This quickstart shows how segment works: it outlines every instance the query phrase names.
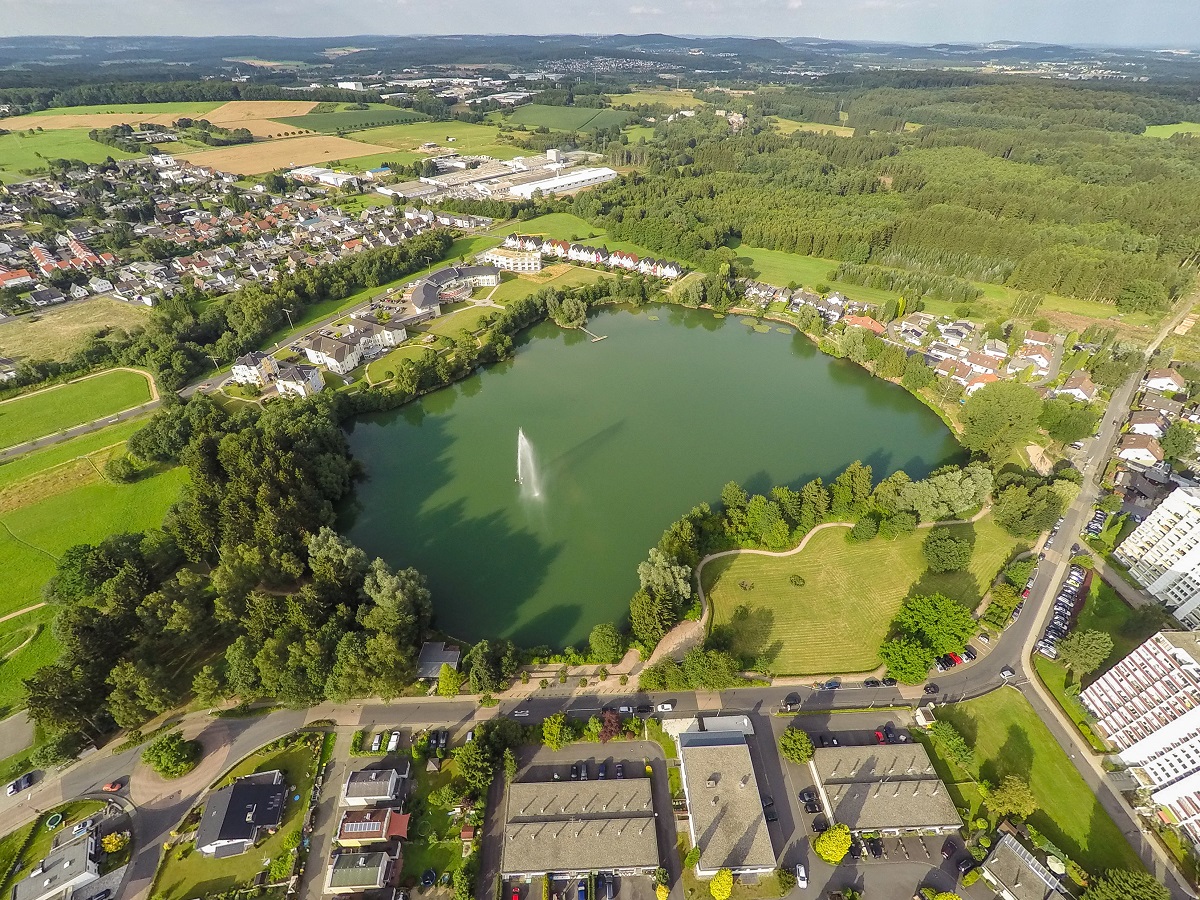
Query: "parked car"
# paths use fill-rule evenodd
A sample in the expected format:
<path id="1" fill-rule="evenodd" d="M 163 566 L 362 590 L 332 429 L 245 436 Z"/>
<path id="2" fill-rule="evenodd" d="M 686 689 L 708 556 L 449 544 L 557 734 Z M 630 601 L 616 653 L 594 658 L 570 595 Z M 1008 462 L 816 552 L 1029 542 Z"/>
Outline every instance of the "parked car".
<path id="1" fill-rule="evenodd" d="M 120 780 L 107 783 L 101 788 L 102 791 L 107 792 L 115 792 L 120 791 L 123 785 Z"/>
<path id="2" fill-rule="evenodd" d="M 800 889 L 806 889 L 808 886 L 808 879 L 805 867 L 801 864 L 797 864 L 795 868 L 796 886 Z"/>
<path id="3" fill-rule="evenodd" d="M 890 744 L 897 742 L 897 734 L 894 727 L 889 723 L 883 727 L 883 733 L 885 741 Z"/>
<path id="4" fill-rule="evenodd" d="M 898 683 L 897 679 L 890 677 L 886 677 L 882 679 L 882 683 L 884 686 L 895 687 Z"/>
<path id="5" fill-rule="evenodd" d="M 885 737 L 882 731 L 876 730 L 874 734 L 877 744 L 883 745 L 882 744 L 886 743 Z"/>
<path id="6" fill-rule="evenodd" d="M 636 706 L 636 715 L 650 715 L 653 710 L 652 706 L 648 704 L 644 704 Z"/>
<path id="7" fill-rule="evenodd" d="M 781 704 L 781 711 L 786 712 L 793 712 L 799 710 L 802 702 L 798 693 L 789 693 L 784 699 Z"/>
<path id="8" fill-rule="evenodd" d="M 443 728 L 439 733 L 439 746 L 443 749 L 447 749 L 449 744 L 449 731 Z"/>
<path id="9" fill-rule="evenodd" d="M 602 780 L 606 779 L 607 775 L 607 764 L 603 762 L 599 764 L 597 776 L 597 780 Z"/>
<path id="10" fill-rule="evenodd" d="M 800 792 L 799 797 L 802 802 L 808 802 L 817 799 L 817 795 L 815 789 L 807 789 Z"/>
<path id="11" fill-rule="evenodd" d="M 512 889 L 511 900 L 520 900 L 520 889 L 518 885 L 513 885 Z"/>
<path id="12" fill-rule="evenodd" d="M 583 880 L 579 881 L 577 893 L 577 900 L 587 900 L 586 882 Z"/>
<path id="13" fill-rule="evenodd" d="M 580 781 L 587 781 L 589 776 L 588 775 L 588 765 L 586 762 L 582 762 L 579 764 L 580 774 Z"/>
<path id="14" fill-rule="evenodd" d="M 767 795 L 761 798 L 763 807 L 764 817 L 767 822 L 774 822 L 778 820 L 778 814 L 773 799 Z"/>
<path id="15" fill-rule="evenodd" d="M 878 837 L 874 837 L 867 840 L 867 847 L 873 858 L 878 859 L 882 858 L 884 854 L 884 849 L 882 839 Z"/>
<path id="16" fill-rule="evenodd" d="M 72 829 L 72 836 L 77 836 L 82 834 L 89 830 L 95 823 L 92 818 L 87 818 L 76 823 Z"/>
<path id="17" fill-rule="evenodd" d="M 657 709 L 660 712 L 669 712 L 675 709 L 676 703 L 674 700 L 668 700 L 658 704 Z"/>
<path id="18" fill-rule="evenodd" d="M 579 780 L 580 774 L 580 767 L 578 763 L 572 765 L 570 771 L 570 780 Z"/>
<path id="19" fill-rule="evenodd" d="M 511 714 L 513 717 L 520 718 L 528 717 L 530 715 L 530 711 L 527 709 L 516 709 Z"/>
<path id="20" fill-rule="evenodd" d="M 976 867 L 976 861 L 971 857 L 966 857 L 958 862 L 957 867 L 960 874 L 964 875 Z"/>
<path id="21" fill-rule="evenodd" d="M 957 666 L 963 664 L 963 658 L 957 653 L 952 652 L 948 654 L 948 655 L 952 663 Z"/>
<path id="22" fill-rule="evenodd" d="M 852 841 L 849 850 L 849 854 L 853 860 L 861 860 L 864 851 L 862 846 L 857 837 L 852 837 Z"/>
<path id="23" fill-rule="evenodd" d="M 965 647 L 962 655 L 964 660 L 968 662 L 974 661 L 977 657 L 977 653 L 971 646 Z"/>
<path id="24" fill-rule="evenodd" d="M 618 779 L 624 779 L 624 767 L 622 762 L 617 762 L 615 765 L 615 777 Z"/>
<path id="25" fill-rule="evenodd" d="M 384 736 L 383 732 L 379 732 L 374 735 L 371 746 L 371 752 L 376 753 L 380 751 L 383 745 Z"/>
<path id="26" fill-rule="evenodd" d="M 604 892 L 605 900 L 613 900 L 615 891 L 614 882 L 615 880 L 613 875 L 607 874 L 608 875 L 601 876 L 604 884 Z"/>
<path id="27" fill-rule="evenodd" d="M 398 729 L 391 733 L 385 750 L 389 753 L 394 753 L 399 747 L 401 737 L 401 733 Z"/>
<path id="28" fill-rule="evenodd" d="M 810 814 L 818 814 L 823 812 L 823 808 L 818 800 L 813 800 L 805 803 L 806 812 Z"/>
<path id="29" fill-rule="evenodd" d="M 812 830 L 815 834 L 819 834 L 823 833 L 829 829 L 828 821 L 822 816 L 818 816 L 813 821 L 812 826 Z"/>
<path id="30" fill-rule="evenodd" d="M 930 683 L 925 685 L 924 689 L 924 693 L 929 694 L 936 694 L 940 692 L 939 688 L 936 684 Z"/>
<path id="31" fill-rule="evenodd" d="M 958 849 L 956 844 L 953 839 L 947 839 L 944 843 L 941 849 L 941 854 L 943 859 L 949 859 L 956 854 Z"/>
<path id="32" fill-rule="evenodd" d="M 1006 679 L 1008 679 L 1014 676 L 1015 672 L 1011 666 L 1005 665 L 1000 671 L 1001 676 Z"/>
<path id="33" fill-rule="evenodd" d="M 873 678 L 868 679 L 864 680 L 863 684 L 865 688 L 876 688 L 881 686 L 881 682 L 877 679 Z"/>
<path id="34" fill-rule="evenodd" d="M 623 705 L 619 707 L 618 712 L 623 715 L 632 715 L 634 712 L 634 707 L 631 705 Z"/>

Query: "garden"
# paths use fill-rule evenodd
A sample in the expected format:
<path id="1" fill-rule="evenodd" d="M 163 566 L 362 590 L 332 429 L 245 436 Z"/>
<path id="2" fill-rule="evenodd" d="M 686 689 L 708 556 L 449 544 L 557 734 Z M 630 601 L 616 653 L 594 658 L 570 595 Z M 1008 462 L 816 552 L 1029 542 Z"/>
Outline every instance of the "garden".
<path id="1" fill-rule="evenodd" d="M 13 885 L 27 875 L 34 865 L 48 854 L 55 837 L 78 822 L 102 810 L 105 805 L 103 801 L 75 800 L 47 810 L 40 814 L 35 821 L 0 838 L 0 893 L 6 894 Z M 52 828 L 46 826 L 55 819 L 58 823 Z"/>

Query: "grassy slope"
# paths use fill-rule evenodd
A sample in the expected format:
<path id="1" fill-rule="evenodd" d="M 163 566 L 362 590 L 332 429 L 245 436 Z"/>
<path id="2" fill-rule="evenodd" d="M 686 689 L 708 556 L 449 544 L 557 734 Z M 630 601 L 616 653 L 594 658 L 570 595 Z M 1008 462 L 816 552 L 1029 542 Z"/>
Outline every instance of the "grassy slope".
<path id="1" fill-rule="evenodd" d="M 508 116 L 508 121 L 532 128 L 545 127 L 552 130 L 573 131 L 595 131 L 599 129 L 625 125 L 631 114 L 617 110 L 609 109 L 595 109 L 579 107 L 564 107 L 529 104 L 517 108 Z"/>
<path id="2" fill-rule="evenodd" d="M 503 225 L 493 229 L 493 233 L 502 236 L 515 232 L 530 235 L 537 235 L 550 239 L 573 241 L 606 248 L 611 251 L 617 250 L 634 253 L 639 256 L 656 256 L 653 252 L 630 242 L 612 240 L 607 237 L 605 230 L 591 225 L 583 219 L 569 213 L 552 213 L 524 221 Z"/>
<path id="3" fill-rule="evenodd" d="M 127 333 L 146 324 L 150 316 L 150 308 L 109 298 L 100 297 L 81 303 L 20 316 L 0 325 L 0 354 L 18 359 L 29 358 L 65 360 L 94 332 L 104 329 Z"/>
<path id="4" fill-rule="evenodd" d="M 845 137 L 853 137 L 854 128 L 842 125 L 832 125 L 792 120 L 784 118 L 773 118 L 772 122 L 780 133 L 787 135 L 799 131 L 804 132 L 827 133 Z"/>
<path id="5" fill-rule="evenodd" d="M 13 133 L 0 135 L 0 182 L 13 182 L 25 180 L 30 176 L 22 174 L 22 170 L 43 170 L 47 159 L 63 158 L 80 160 L 86 163 L 102 162 L 110 156 L 116 159 L 127 159 L 136 155 L 90 140 L 87 128 L 72 128 L 37 133 L 30 135 L 26 133 Z"/>
<path id="6" fill-rule="evenodd" d="M 845 528 L 827 528 L 814 535 L 801 553 L 783 558 L 744 554 L 711 561 L 703 570 L 705 589 L 713 608 L 713 629 L 731 628 L 734 651 L 747 657 L 774 656 L 773 670 L 780 674 L 814 674 L 871 670 L 879 664 L 877 650 L 897 609 L 908 594 L 940 591 L 973 607 L 1018 543 L 987 517 L 972 525 L 950 526 L 965 538 L 973 534 L 975 546 L 969 570 L 939 575 L 927 574 L 921 545 L 928 531 L 924 529 L 891 542 L 879 539 L 863 544 L 848 544 Z M 798 589 L 787 580 L 795 573 L 806 582 Z M 751 591 L 740 588 L 742 581 L 753 584 Z"/>
<path id="7" fill-rule="evenodd" d="M 480 154 L 503 158 L 510 158 L 528 153 L 521 148 L 499 142 L 499 128 L 460 122 L 416 122 L 411 124 L 373 128 L 355 133 L 355 139 L 361 142 L 392 147 L 401 150 L 417 150 L 423 143 L 432 142 L 452 148 L 463 154 Z"/>
<path id="8" fill-rule="evenodd" d="M 1160 138 L 1168 138 L 1175 134 L 1181 133 L 1186 134 L 1195 134 L 1200 133 L 1200 123 L 1190 122 L 1181 122 L 1172 124 L 1148 126 L 1144 132 L 1145 136 Z"/>
<path id="9" fill-rule="evenodd" d="M 1111 868 L 1142 869 L 1142 863 L 1062 749 L 1025 699 L 1014 689 L 1004 687 L 979 699 L 939 709 L 938 716 L 952 722 L 975 749 L 976 765 L 970 774 L 995 784 L 1011 773 L 1028 780 L 1040 806 L 1029 822 L 1092 873 Z M 962 773 L 954 764 L 943 760 L 943 765 L 959 775 L 953 781 L 961 780 Z"/>
<path id="10" fill-rule="evenodd" d="M 150 399 L 149 384 L 145 376 L 132 371 L 113 371 L 104 374 L 49 389 L 0 404 L 0 447 L 7 447 L 50 434 L 136 406 Z"/>
<path id="11" fill-rule="evenodd" d="M 0 718 L 8 716 L 22 704 L 22 684 L 24 679 L 32 676 L 37 669 L 54 661 L 60 649 L 51 629 L 56 610 L 46 607 L 0 624 L 0 644 L 8 648 L 24 645 L 9 658 L 0 663 Z"/>

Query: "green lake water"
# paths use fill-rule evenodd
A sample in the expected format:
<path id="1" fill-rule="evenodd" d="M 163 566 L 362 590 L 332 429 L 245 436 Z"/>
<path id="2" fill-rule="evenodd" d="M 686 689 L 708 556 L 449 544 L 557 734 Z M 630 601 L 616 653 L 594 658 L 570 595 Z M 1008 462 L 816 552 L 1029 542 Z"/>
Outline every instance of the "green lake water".
<path id="1" fill-rule="evenodd" d="M 350 428 L 350 448 L 369 474 L 341 513 L 341 529 L 370 555 L 424 572 L 434 593 L 437 628 L 461 638 L 509 637 L 521 644 L 563 646 L 583 641 L 595 623 L 624 620 L 637 583 L 636 566 L 670 523 L 700 501 L 715 502 L 725 481 L 736 480 L 755 493 L 820 476 L 827 480 L 856 458 L 874 466 L 876 480 L 901 467 L 916 479 L 962 454 L 939 418 L 901 388 L 876 379 L 855 365 L 820 354 L 806 337 L 780 326 L 762 334 L 740 320 L 672 306 L 652 306 L 637 310 L 611 308 L 593 315 L 587 328 L 608 339 L 593 343 L 586 335 L 544 323 L 527 333 L 513 358 L 398 410 L 359 418 Z M 515 477 L 518 427 L 533 445 L 543 487 L 541 500 L 523 500 Z"/>

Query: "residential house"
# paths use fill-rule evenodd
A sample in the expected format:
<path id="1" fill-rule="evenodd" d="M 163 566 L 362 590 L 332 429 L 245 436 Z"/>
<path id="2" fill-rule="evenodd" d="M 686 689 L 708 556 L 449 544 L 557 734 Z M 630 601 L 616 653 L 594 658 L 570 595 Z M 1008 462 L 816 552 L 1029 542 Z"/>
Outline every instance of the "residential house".
<path id="1" fill-rule="evenodd" d="M 980 870 L 983 880 L 996 891 L 1001 900 L 1052 900 L 1056 898 L 1069 896 L 1062 888 L 1060 880 L 1010 833 L 1005 833 L 999 840 Z"/>
<path id="2" fill-rule="evenodd" d="M 1170 419 L 1177 417 L 1183 412 L 1183 403 L 1166 397 L 1159 393 L 1152 391 L 1145 391 L 1138 402 L 1141 409 L 1155 410 L 1162 413 Z"/>
<path id="3" fill-rule="evenodd" d="M 907 315 L 898 322 L 897 326 L 900 338 L 906 342 L 917 346 L 921 345 L 924 341 L 930 327 L 937 319 L 929 313 L 915 312 Z"/>
<path id="4" fill-rule="evenodd" d="M 997 339 L 990 339 L 984 342 L 982 350 L 984 354 L 1000 360 L 1006 359 L 1009 355 L 1007 346 L 1004 342 Z"/>
<path id="5" fill-rule="evenodd" d="M 325 894 L 357 894 L 384 888 L 400 870 L 398 863 L 399 855 L 398 849 L 395 856 L 385 851 L 367 851 L 343 853 L 335 853 L 327 871 Z"/>
<path id="6" fill-rule="evenodd" d="M 1075 370 L 1055 393 L 1056 397 L 1066 396 L 1082 402 L 1089 403 L 1096 399 L 1098 395 L 1098 388 L 1085 370 Z"/>
<path id="7" fill-rule="evenodd" d="M 970 396 L 980 389 L 988 384 L 998 381 L 999 377 L 994 373 L 982 373 L 973 375 L 968 381 L 965 386 L 964 392 L 966 396 Z"/>
<path id="8" fill-rule="evenodd" d="M 205 806 L 196 834 L 195 847 L 203 855 L 219 858 L 240 854 L 250 849 L 264 833 L 272 833 L 281 824 L 287 792 L 282 773 L 278 770 L 236 779 L 233 783 L 211 794 Z"/>
<path id="9" fill-rule="evenodd" d="M 353 809 L 344 811 L 338 827 L 336 840 L 342 846 L 361 847 L 398 840 L 407 840 L 410 815 L 390 808 L 380 809 Z"/>
<path id="10" fill-rule="evenodd" d="M 17 365 L 15 360 L 5 357 L 0 357 L 0 382 L 8 381 L 17 378 Z"/>
<path id="11" fill-rule="evenodd" d="M 934 374 L 940 377 L 948 377 L 953 381 L 965 387 L 973 376 L 972 370 L 966 363 L 953 359 L 942 359 L 934 368 Z"/>
<path id="12" fill-rule="evenodd" d="M 34 279 L 26 269 L 22 268 L 10 270 L 0 266 L 0 289 L 12 287 L 24 287 L 34 283 Z"/>
<path id="13" fill-rule="evenodd" d="M 538 251 L 511 249 L 504 247 L 499 247 L 486 252 L 479 257 L 480 261 L 506 271 L 526 273 L 540 272 L 542 267 L 542 253 Z"/>
<path id="14" fill-rule="evenodd" d="M 960 320 L 947 324 L 939 324 L 938 329 L 943 340 L 953 345 L 957 346 L 970 340 L 975 330 L 975 325 L 967 320 Z"/>
<path id="15" fill-rule="evenodd" d="M 113 283 L 109 280 L 100 276 L 94 276 L 89 279 L 88 286 L 94 293 L 99 294 L 107 293 L 113 290 Z"/>
<path id="16" fill-rule="evenodd" d="M 885 334 L 886 330 L 885 326 L 869 316 L 849 315 L 843 319 L 847 326 L 861 327 L 869 331 L 878 336 Z"/>
<path id="17" fill-rule="evenodd" d="M 36 306 L 44 306 L 65 301 L 66 297 L 62 292 L 55 288 L 41 288 L 30 292 L 28 299 L 30 303 Z"/>
<path id="18" fill-rule="evenodd" d="M 404 782 L 410 775 L 410 763 L 405 760 L 401 762 L 402 768 L 357 770 L 350 773 L 344 786 L 342 801 L 344 805 L 352 807 L 364 807 L 386 805 L 399 798 Z"/>
<path id="19" fill-rule="evenodd" d="M 309 361 L 316 365 L 323 365 L 336 374 L 345 375 L 362 363 L 362 346 L 356 341 L 350 341 L 324 335 L 318 335 L 309 341 L 304 351 Z"/>
<path id="20" fill-rule="evenodd" d="M 1006 370 L 1009 374 L 1013 374 L 1030 369 L 1035 377 L 1043 377 L 1047 375 L 1053 358 L 1051 351 L 1038 344 L 1032 344 L 1027 342 L 1020 348 L 1007 365 Z"/>
<path id="21" fill-rule="evenodd" d="M 1157 368 L 1149 370 L 1143 382 L 1143 386 L 1149 390 L 1153 390 L 1173 393 L 1184 391 L 1186 387 L 1186 380 L 1173 368 Z"/>
<path id="22" fill-rule="evenodd" d="M 10 895 L 11 900 L 69 900 L 73 897 L 89 895 L 88 887 L 100 879 L 98 843 L 95 829 L 89 829 L 82 834 L 54 846 L 48 854 L 36 863 L 28 875 L 13 886 Z"/>
<path id="23" fill-rule="evenodd" d="M 342 340 L 357 341 L 364 357 L 372 357 L 387 349 L 394 348 L 407 339 L 406 329 L 401 325 L 382 321 L 373 316 L 365 315 L 358 317 L 353 317 L 347 327 L 347 333 Z"/>
<path id="24" fill-rule="evenodd" d="M 1128 420 L 1128 430 L 1130 434 L 1144 435 L 1159 439 L 1164 436 L 1170 423 L 1162 413 L 1154 410 L 1138 410 L 1131 413 Z"/>
<path id="25" fill-rule="evenodd" d="M 1030 330 L 1025 332 L 1023 339 L 1024 344 L 1048 348 L 1054 346 L 1054 335 L 1044 332 Z"/>
<path id="26" fill-rule="evenodd" d="M 279 368 L 275 359 L 267 353 L 256 351 L 242 355 L 236 359 L 231 371 L 232 378 L 237 384 L 248 385 L 266 386 L 276 379 L 279 373 Z"/>
<path id="27" fill-rule="evenodd" d="M 319 392 L 323 389 L 324 381 L 319 369 L 314 366 L 298 365 L 285 365 L 279 369 L 275 379 L 275 385 L 279 396 L 293 395 L 304 397 L 310 396 Z"/>
<path id="28" fill-rule="evenodd" d="M 1145 466 L 1155 465 L 1165 458 L 1161 447 L 1155 438 L 1139 434 L 1127 434 L 1122 439 L 1118 448 L 1117 457 L 1123 460 Z"/>
<path id="29" fill-rule="evenodd" d="M 461 651 L 456 645 L 448 645 L 443 642 L 424 642 L 420 650 L 417 666 L 417 679 L 438 679 L 443 664 L 449 665 L 454 671 L 458 669 L 461 657 Z"/>
<path id="30" fill-rule="evenodd" d="M 978 352 L 968 352 L 963 358 L 967 365 L 977 374 L 998 376 L 1001 367 L 999 362 L 992 357 Z"/>

